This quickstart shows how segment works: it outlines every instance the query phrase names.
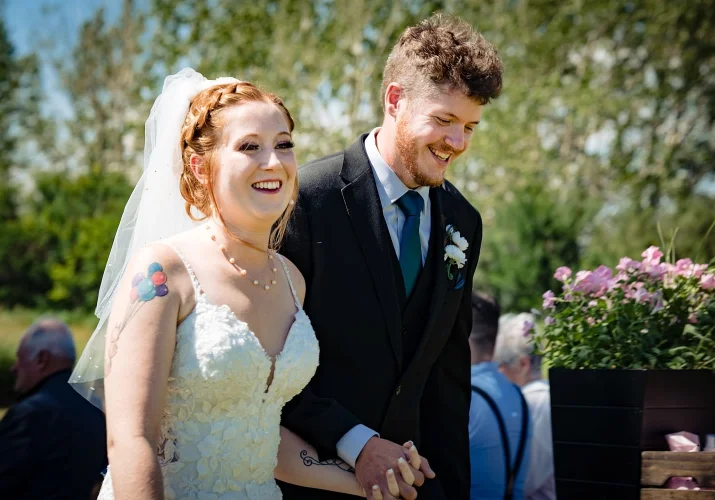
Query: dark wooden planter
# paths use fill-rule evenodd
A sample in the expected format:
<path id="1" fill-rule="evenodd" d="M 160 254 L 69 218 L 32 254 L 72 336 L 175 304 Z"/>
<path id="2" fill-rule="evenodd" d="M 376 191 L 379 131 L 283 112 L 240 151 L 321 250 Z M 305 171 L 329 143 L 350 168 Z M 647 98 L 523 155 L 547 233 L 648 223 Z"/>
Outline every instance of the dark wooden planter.
<path id="1" fill-rule="evenodd" d="M 555 474 L 558 500 L 636 500 L 640 497 L 641 473 L 641 451 L 668 450 L 665 434 L 686 430 L 700 435 L 702 441 L 706 433 L 715 433 L 715 373 L 703 370 L 575 370 L 552 368 L 549 373 L 551 395 Z"/>

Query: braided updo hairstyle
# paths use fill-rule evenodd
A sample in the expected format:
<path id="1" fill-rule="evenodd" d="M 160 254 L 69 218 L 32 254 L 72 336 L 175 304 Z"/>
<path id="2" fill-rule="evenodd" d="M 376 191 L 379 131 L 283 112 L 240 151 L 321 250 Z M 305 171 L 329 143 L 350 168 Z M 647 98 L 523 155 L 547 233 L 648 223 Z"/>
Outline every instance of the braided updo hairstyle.
<path id="1" fill-rule="evenodd" d="M 213 187 L 214 155 L 220 143 L 223 127 L 219 117 L 222 111 L 230 107 L 249 102 L 265 102 L 275 104 L 283 114 L 292 133 L 294 129 L 294 122 L 287 108 L 278 96 L 260 89 L 248 82 L 233 82 L 213 86 L 200 92 L 191 103 L 182 128 L 180 142 L 183 164 L 183 168 L 179 183 L 180 191 L 186 202 L 185 209 L 190 218 L 197 221 L 203 220 L 215 214 L 226 228 L 226 224 L 220 212 L 213 209 L 216 205 Z M 290 203 L 271 231 L 269 246 L 275 250 L 282 241 L 294 205 Z M 202 157 L 205 175 L 208 180 L 206 186 L 199 181 L 192 170 L 190 160 L 193 153 Z M 298 188 L 298 181 L 296 175 L 293 198 L 297 198 Z M 203 215 L 198 217 L 192 212 L 193 206 Z"/>

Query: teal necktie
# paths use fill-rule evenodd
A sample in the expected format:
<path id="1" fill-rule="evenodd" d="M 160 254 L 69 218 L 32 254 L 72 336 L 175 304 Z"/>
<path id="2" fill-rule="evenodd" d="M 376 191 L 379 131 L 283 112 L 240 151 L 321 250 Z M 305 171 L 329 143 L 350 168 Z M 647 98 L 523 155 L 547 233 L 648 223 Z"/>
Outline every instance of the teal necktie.
<path id="1" fill-rule="evenodd" d="M 409 191 L 398 199 L 396 203 L 405 215 L 405 219 L 400 240 L 400 256 L 399 260 L 402 271 L 405 288 L 406 296 L 409 297 L 413 289 L 422 266 L 421 244 L 419 231 L 420 223 L 420 215 L 424 205 L 424 201 L 421 195 L 415 191 Z"/>

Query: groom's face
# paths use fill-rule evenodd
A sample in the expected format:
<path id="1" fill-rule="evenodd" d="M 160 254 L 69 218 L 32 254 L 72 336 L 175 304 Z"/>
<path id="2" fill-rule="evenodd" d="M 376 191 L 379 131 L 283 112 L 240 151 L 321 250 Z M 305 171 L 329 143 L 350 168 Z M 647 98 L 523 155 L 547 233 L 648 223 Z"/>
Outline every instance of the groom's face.
<path id="1" fill-rule="evenodd" d="M 475 128 L 481 119 L 482 105 L 458 90 L 436 89 L 431 95 L 406 97 L 406 106 L 397 114 L 396 131 L 396 148 L 399 161 L 417 186 L 437 186 L 442 185 L 448 166 L 467 149 Z"/>

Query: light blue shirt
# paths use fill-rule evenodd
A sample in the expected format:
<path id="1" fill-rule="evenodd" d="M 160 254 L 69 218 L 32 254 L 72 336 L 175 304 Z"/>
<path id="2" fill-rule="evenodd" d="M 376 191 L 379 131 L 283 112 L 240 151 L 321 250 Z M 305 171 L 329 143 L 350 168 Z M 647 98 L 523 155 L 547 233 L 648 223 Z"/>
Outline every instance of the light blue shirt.
<path id="1" fill-rule="evenodd" d="M 498 422 L 488 403 L 480 395 L 473 392 L 470 407 L 469 430 L 471 470 L 471 483 L 470 496 L 471 500 L 503 500 L 506 486 L 504 456 Z M 521 401 L 519 396 L 520 390 L 498 371 L 498 364 L 491 362 L 485 362 L 471 366 L 471 383 L 491 396 L 501 412 L 507 431 L 510 448 L 511 464 L 514 466 L 519 443 L 522 423 Z M 524 499 L 524 486 L 529 466 L 529 457 L 531 433 L 529 428 L 525 448 L 525 453 L 513 490 L 513 500 L 520 500 Z"/>
<path id="2" fill-rule="evenodd" d="M 400 255 L 400 238 L 405 219 L 403 212 L 396 204 L 397 200 L 406 193 L 409 189 L 399 178 L 381 155 L 377 147 L 376 136 L 379 131 L 379 127 L 372 130 L 365 141 L 366 152 L 371 165 L 385 221 L 398 259 Z M 353 428 L 344 435 L 337 444 L 337 455 L 353 468 L 360 453 L 369 439 L 380 434 L 362 424 Z M 422 197 L 424 201 L 424 206 L 420 219 L 420 236 L 422 259 L 424 265 L 428 250 L 431 227 L 431 204 L 428 185 L 415 189 Z"/>

